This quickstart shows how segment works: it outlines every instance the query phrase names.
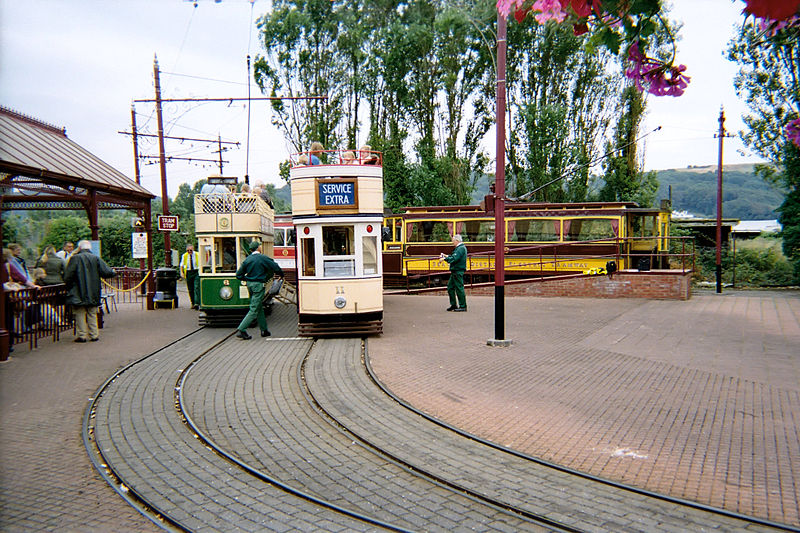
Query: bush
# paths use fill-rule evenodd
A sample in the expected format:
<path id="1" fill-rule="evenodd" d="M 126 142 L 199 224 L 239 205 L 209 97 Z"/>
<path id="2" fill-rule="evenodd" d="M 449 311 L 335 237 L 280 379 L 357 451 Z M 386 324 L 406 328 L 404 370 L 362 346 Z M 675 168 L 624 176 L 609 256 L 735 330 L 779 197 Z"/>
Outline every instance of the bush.
<path id="1" fill-rule="evenodd" d="M 780 239 L 769 237 L 760 237 L 751 241 L 738 241 L 735 258 L 732 250 L 723 249 L 721 257 L 722 279 L 723 284 L 733 284 L 738 287 L 765 287 L 788 286 L 797 284 L 798 280 L 795 274 L 793 264 L 782 254 Z M 698 248 L 696 255 L 696 280 L 712 282 L 716 281 L 716 256 L 714 248 Z"/>

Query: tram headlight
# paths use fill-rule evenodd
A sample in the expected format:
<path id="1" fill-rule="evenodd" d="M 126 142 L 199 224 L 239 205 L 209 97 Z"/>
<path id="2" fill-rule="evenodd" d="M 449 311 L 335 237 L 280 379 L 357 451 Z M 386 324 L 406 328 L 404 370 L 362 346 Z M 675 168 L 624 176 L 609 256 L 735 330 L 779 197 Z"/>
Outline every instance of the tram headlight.
<path id="1" fill-rule="evenodd" d="M 337 309 L 341 309 L 345 307 L 347 302 L 345 297 L 340 295 L 341 296 L 337 296 L 334 300 L 334 304 Z"/>
<path id="2" fill-rule="evenodd" d="M 225 300 L 229 300 L 231 299 L 233 295 L 233 291 L 230 286 L 224 286 L 220 288 L 219 295 L 221 299 Z"/>

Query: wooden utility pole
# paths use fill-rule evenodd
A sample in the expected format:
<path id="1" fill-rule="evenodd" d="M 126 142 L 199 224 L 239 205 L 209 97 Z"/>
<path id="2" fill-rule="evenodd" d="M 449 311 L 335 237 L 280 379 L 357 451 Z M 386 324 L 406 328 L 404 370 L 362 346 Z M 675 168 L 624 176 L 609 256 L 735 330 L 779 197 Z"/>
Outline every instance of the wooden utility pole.
<path id="1" fill-rule="evenodd" d="M 506 74 L 507 20 L 498 10 L 497 21 L 498 26 L 497 37 L 496 123 L 496 172 L 494 196 L 495 226 L 495 338 L 487 340 L 487 344 L 494 346 L 509 346 L 511 341 L 505 339 L 504 326 L 505 319 L 504 306 L 505 264 L 504 258 L 505 228 L 504 214 L 505 206 L 505 136 Z"/>
<path id="2" fill-rule="evenodd" d="M 722 243 L 722 209 L 723 187 L 723 140 L 727 135 L 724 126 L 724 111 L 721 106 L 719 118 L 719 131 L 715 136 L 719 138 L 718 145 L 717 193 L 716 221 L 716 293 L 722 293 L 721 245 Z"/>
<path id="3" fill-rule="evenodd" d="M 166 216 L 170 214 L 169 209 L 169 201 L 167 191 L 166 166 L 164 137 L 161 101 L 161 94 L 159 68 L 157 57 L 154 57 L 154 73 L 155 95 L 156 110 L 158 133 L 160 171 L 162 195 L 162 214 Z M 170 232 L 164 232 L 165 264 L 168 267 L 172 267 L 171 254 Z"/>
<path id="4" fill-rule="evenodd" d="M 134 162 L 135 180 L 137 184 L 140 184 L 140 171 L 139 162 L 138 139 L 138 134 L 136 122 L 135 108 L 132 104 L 131 109 L 131 118 L 132 140 L 134 155 Z M 144 266 L 145 260 L 141 258 L 139 260 L 139 266 L 140 270 L 144 270 Z M 145 216 L 143 210 L 137 211 L 137 216 L 141 217 Z M 148 241 L 151 235 L 147 235 Z M 144 286 L 142 290 L 144 294 Z"/>

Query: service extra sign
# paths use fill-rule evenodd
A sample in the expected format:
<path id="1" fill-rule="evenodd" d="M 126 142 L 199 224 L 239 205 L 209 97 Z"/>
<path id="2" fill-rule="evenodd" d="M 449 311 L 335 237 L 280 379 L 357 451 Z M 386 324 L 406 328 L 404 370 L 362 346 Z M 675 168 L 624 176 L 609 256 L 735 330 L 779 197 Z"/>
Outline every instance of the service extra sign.
<path id="1" fill-rule="evenodd" d="M 321 179 L 317 181 L 317 204 L 319 209 L 352 208 L 357 207 L 357 192 L 356 181 L 352 179 Z"/>

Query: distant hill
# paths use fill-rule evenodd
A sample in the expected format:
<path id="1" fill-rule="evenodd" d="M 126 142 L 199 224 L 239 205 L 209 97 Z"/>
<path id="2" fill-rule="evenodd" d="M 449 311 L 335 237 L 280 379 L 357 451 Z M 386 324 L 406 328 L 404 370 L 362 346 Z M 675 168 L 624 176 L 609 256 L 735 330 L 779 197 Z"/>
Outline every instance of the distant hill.
<path id="1" fill-rule="evenodd" d="M 755 175 L 752 164 L 723 165 L 723 217 L 744 220 L 767 220 L 776 219 L 778 215 L 775 210 L 780 206 L 784 198 L 784 193 Z M 700 217 L 712 217 L 716 215 L 716 192 L 717 186 L 716 165 L 710 166 L 691 166 L 686 168 L 657 171 L 659 184 L 657 200 L 669 198 L 669 187 L 671 186 L 673 209 L 677 211 L 687 211 Z M 478 204 L 489 191 L 489 185 L 494 176 L 482 175 L 476 182 L 472 197 L 473 203 Z M 290 186 L 287 184 L 276 191 L 278 195 L 290 204 Z"/>
<path id="2" fill-rule="evenodd" d="M 760 220 L 775 219 L 778 215 L 776 211 L 783 201 L 784 195 L 782 191 L 766 182 L 754 174 L 752 164 L 723 165 L 723 215 L 727 218 L 736 218 L 742 220 Z M 713 165 L 664 170 L 658 171 L 659 188 L 657 199 L 669 198 L 669 187 L 671 186 L 673 210 L 687 211 L 697 216 L 716 216 L 717 174 L 717 166 Z"/>

